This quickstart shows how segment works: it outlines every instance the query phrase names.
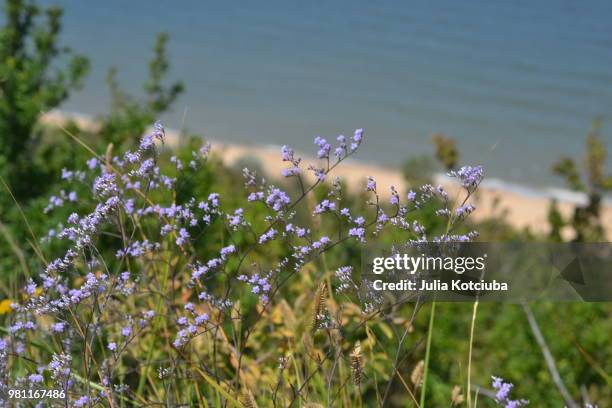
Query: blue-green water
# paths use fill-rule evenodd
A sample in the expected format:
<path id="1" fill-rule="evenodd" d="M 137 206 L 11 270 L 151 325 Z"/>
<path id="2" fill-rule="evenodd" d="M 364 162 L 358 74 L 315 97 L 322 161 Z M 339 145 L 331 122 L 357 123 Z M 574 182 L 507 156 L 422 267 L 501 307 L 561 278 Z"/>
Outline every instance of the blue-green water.
<path id="1" fill-rule="evenodd" d="M 595 116 L 603 116 L 606 144 L 612 151 L 612 1 L 396 1 L 331 1 L 311 2 L 267 1 L 233 2 L 108 0 L 104 1 L 46 1 L 65 6 L 64 42 L 90 56 L 95 67 L 86 87 L 63 108 L 92 114 L 107 110 L 108 93 L 104 79 L 109 66 L 118 66 L 121 82 L 135 91 L 144 78 L 155 32 L 169 31 L 173 77 L 184 79 L 188 91 L 165 119 L 167 126 L 177 128 L 185 121 L 188 128 L 211 139 L 281 145 L 289 143 L 303 150 L 310 149 L 314 134 L 331 136 L 360 127 L 366 128 L 368 140 L 358 159 L 396 165 L 409 156 L 431 152 L 430 135 L 439 131 L 458 140 L 464 163 L 483 164 L 491 177 L 540 187 L 559 183 L 550 172 L 551 165 L 560 154 L 582 155 L 584 136 Z"/>

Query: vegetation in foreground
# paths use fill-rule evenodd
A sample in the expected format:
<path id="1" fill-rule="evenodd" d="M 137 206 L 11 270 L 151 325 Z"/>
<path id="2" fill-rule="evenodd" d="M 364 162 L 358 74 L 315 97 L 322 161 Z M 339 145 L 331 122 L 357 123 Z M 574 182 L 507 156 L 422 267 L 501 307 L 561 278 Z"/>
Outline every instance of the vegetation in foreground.
<path id="1" fill-rule="evenodd" d="M 139 139 L 148 125 L 174 103 L 183 88 L 179 82 L 164 85 L 169 67 L 165 52 L 166 36 L 158 37 L 142 99 L 123 94 L 113 71 L 109 76 L 114 105 L 96 132 L 82 130 L 73 124 L 61 130 L 45 128 L 36 123 L 40 112 L 56 107 L 82 82 L 87 70 L 86 58 L 66 54 L 57 44 L 61 12 L 40 10 L 31 3 L 13 0 L 6 2 L 7 18 L 0 37 L 0 86 L 4 97 L 0 103 L 0 173 L 3 185 L 0 197 L 0 271 L 2 278 L 0 310 L 3 330 L 1 375 L 3 388 L 61 388 L 70 406 L 220 405 L 347 406 L 511 406 L 528 399 L 532 406 L 571 406 L 558 388 L 537 344 L 527 311 L 545 339 L 574 406 L 596 403 L 601 407 L 611 405 L 609 334 L 612 328 L 609 304 L 535 304 L 526 311 L 514 305 L 420 304 L 385 305 L 349 289 L 357 278 L 362 239 L 386 243 L 433 237 L 458 239 L 476 229 L 484 240 L 546 239 L 510 229 L 497 219 L 477 225 L 456 217 L 454 202 L 435 188 L 414 189 L 416 198 L 400 191 L 389 204 L 378 201 L 372 180 L 361 197 L 347 195 L 333 177 L 336 150 L 320 139 L 316 141 L 320 160 L 310 170 L 287 148 L 281 154 L 287 163 L 286 180 L 262 183 L 262 176 L 226 168 L 194 137 L 177 151 L 155 150 L 150 137 Z M 606 159 L 596 135 L 589 141 L 587 168 L 591 182 L 579 186 L 599 193 L 607 186 L 600 163 Z M 596 240 L 601 231 L 596 210 L 582 217 L 578 208 L 575 219 L 559 221 L 575 230 L 576 240 Z M 449 170 L 459 170 L 457 149 L 438 137 L 438 157 Z M 464 168 L 459 177 L 466 182 L 464 194 L 471 196 L 480 176 L 475 168 Z M 362 134 L 336 141 L 340 160 L 352 153 Z M 556 169 L 573 183 L 579 173 L 567 158 Z M 312 170 L 320 179 L 312 190 L 299 175 Z M 455 237 L 448 237 L 448 223 L 461 225 Z M 416 174 L 425 185 L 427 175 Z M 152 136 L 164 136 L 161 127 Z"/>

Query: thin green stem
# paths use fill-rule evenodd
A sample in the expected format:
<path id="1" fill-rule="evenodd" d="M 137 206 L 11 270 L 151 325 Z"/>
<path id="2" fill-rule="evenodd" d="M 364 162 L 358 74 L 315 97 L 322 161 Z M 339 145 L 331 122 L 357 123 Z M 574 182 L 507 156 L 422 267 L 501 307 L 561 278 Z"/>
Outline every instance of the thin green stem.
<path id="1" fill-rule="evenodd" d="M 468 359 L 467 378 L 467 404 L 468 408 L 472 408 L 471 397 L 471 367 L 472 359 L 473 343 L 477 310 L 479 302 L 480 301 L 476 300 L 473 306 L 473 311 L 472 315 L 470 332 L 469 347 Z"/>
<path id="2" fill-rule="evenodd" d="M 428 377 L 429 371 L 429 364 L 433 331 L 435 315 L 435 310 L 436 304 L 435 299 L 432 303 L 429 325 L 428 332 L 426 348 L 422 389 L 421 388 L 420 404 L 419 404 L 421 408 L 425 408 L 425 400 L 427 384 Z"/>

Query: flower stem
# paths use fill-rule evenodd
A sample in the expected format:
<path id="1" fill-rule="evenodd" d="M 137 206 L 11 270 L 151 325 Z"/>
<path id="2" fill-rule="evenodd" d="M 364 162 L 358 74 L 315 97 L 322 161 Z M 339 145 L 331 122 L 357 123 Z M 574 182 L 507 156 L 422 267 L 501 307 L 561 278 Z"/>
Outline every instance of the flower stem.
<path id="1" fill-rule="evenodd" d="M 475 325 L 476 318 L 478 305 L 479 303 L 477 299 L 474 303 L 472 316 L 470 332 L 469 349 L 468 357 L 467 380 L 467 404 L 468 408 L 472 408 L 471 395 L 471 368 L 472 358 L 473 344 Z"/>
<path id="2" fill-rule="evenodd" d="M 436 304 L 435 299 L 432 303 L 429 325 L 428 332 L 425 358 L 424 367 L 423 382 L 421 391 L 420 402 L 420 407 L 425 408 L 425 399 L 426 391 L 429 369 L 429 363 L 433 330 L 435 315 L 435 310 Z"/>

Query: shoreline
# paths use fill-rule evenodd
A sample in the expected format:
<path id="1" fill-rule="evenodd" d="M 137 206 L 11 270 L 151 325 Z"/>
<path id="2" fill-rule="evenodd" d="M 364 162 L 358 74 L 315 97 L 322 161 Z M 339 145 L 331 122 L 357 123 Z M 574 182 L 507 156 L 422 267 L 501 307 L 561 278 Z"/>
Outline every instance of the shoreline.
<path id="1" fill-rule="evenodd" d="M 540 234 L 549 232 L 548 217 L 548 209 L 552 198 L 557 200 L 558 209 L 565 219 L 571 216 L 574 205 L 583 203 L 585 198 L 582 194 L 558 188 L 539 189 L 505 182 L 494 178 L 487 179 L 485 170 L 485 179 L 472 200 L 478 209 L 471 216 L 476 221 L 481 221 L 495 217 L 502 217 L 511 226 L 518 229 L 529 228 L 532 232 Z M 332 177 L 342 177 L 350 190 L 356 191 L 363 186 L 367 177 L 375 177 L 380 197 L 387 200 L 390 196 L 390 186 L 395 186 L 401 194 L 405 194 L 409 187 L 404 180 L 400 170 L 371 163 L 348 159 L 332 173 Z M 263 146 L 228 143 L 216 140 L 209 140 L 212 146 L 212 152 L 217 154 L 226 165 L 231 166 L 244 158 L 255 158 L 267 174 L 274 178 L 282 179 L 281 170 L 287 166 L 280 159 L 280 146 L 267 145 Z M 81 127 L 87 129 L 96 128 L 95 120 L 90 116 L 72 112 L 52 111 L 41 116 L 41 123 L 49 125 L 61 125 L 71 118 Z M 605 199 L 602 208 L 602 218 L 608 239 L 612 239 L 612 204 L 609 199 Z M 457 183 L 445 175 L 439 174 L 434 177 L 434 183 L 443 185 L 451 197 L 459 192 Z M 166 144 L 172 148 L 180 143 L 179 132 L 167 128 L 166 133 Z M 311 157 L 295 152 L 307 162 L 315 160 Z M 565 238 L 571 238 L 570 231 L 566 230 L 562 232 Z"/>

